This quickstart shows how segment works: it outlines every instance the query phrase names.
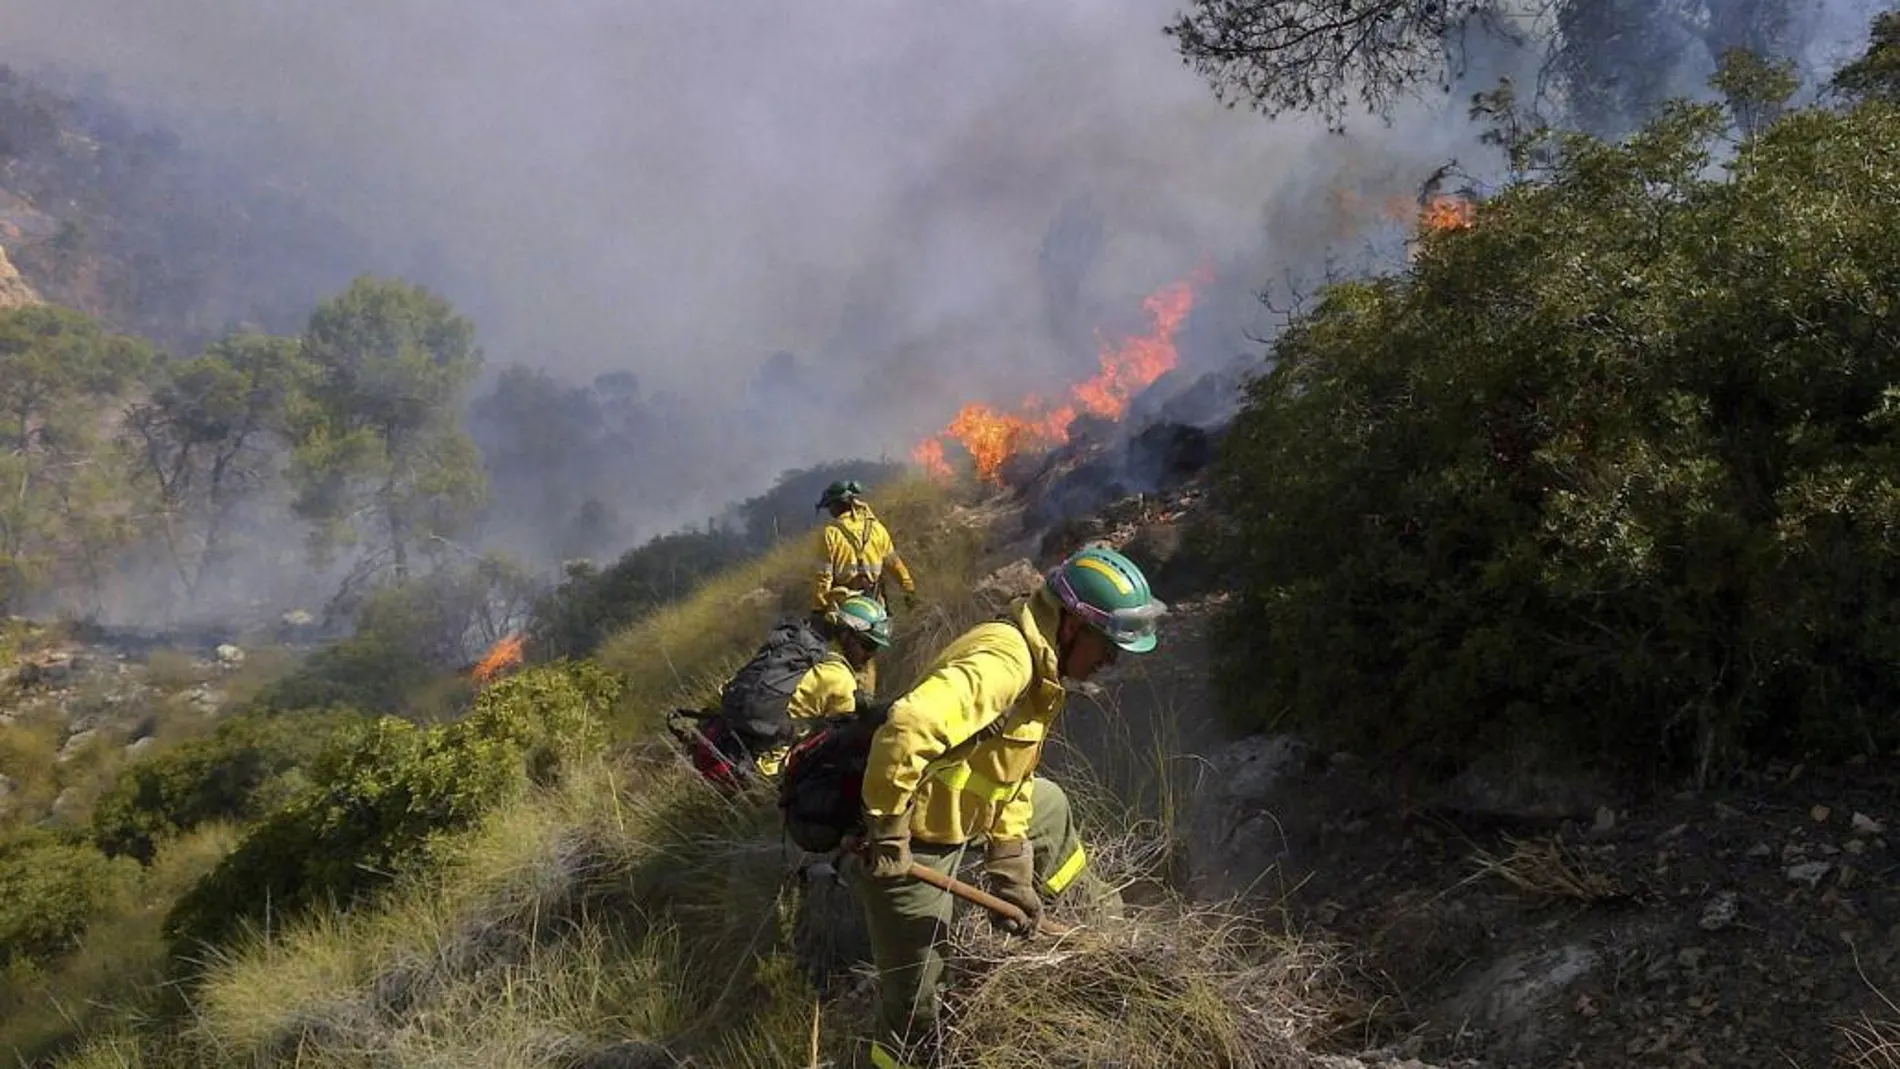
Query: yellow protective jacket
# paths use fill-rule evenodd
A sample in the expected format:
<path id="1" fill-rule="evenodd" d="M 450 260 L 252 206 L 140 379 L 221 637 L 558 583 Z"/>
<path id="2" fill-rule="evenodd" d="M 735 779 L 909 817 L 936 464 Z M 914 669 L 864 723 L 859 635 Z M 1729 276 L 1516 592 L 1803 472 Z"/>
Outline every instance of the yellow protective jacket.
<path id="1" fill-rule="evenodd" d="M 880 586 L 887 567 L 905 592 L 915 592 L 914 581 L 905 563 L 897 553 L 888 529 L 864 502 L 858 501 L 845 515 L 831 519 L 823 529 L 823 559 L 815 577 L 813 609 L 821 611 L 833 607 L 836 589 L 870 594 L 881 602 L 887 601 Z"/>
<path id="2" fill-rule="evenodd" d="M 1045 598 L 1031 597 L 1012 606 L 1009 620 L 980 623 L 949 644 L 920 683 L 893 705 L 887 720 L 874 735 L 861 792 L 865 808 L 875 817 L 909 812 L 912 838 L 938 845 L 959 845 L 979 836 L 995 839 L 1026 839 L 1032 808 L 1032 780 L 1045 742 L 1066 701 L 1053 640 L 1059 609 Z M 986 729 L 991 734 L 959 759 L 947 764 L 937 760 L 946 752 Z"/>
<path id="3" fill-rule="evenodd" d="M 849 715 L 856 711 L 857 695 L 862 688 L 859 679 L 834 641 L 831 651 L 800 678 L 788 702 L 787 713 L 804 734 L 804 726 L 797 722 Z M 769 778 L 777 778 L 790 747 L 780 747 L 757 756 L 756 763 L 759 771 Z"/>

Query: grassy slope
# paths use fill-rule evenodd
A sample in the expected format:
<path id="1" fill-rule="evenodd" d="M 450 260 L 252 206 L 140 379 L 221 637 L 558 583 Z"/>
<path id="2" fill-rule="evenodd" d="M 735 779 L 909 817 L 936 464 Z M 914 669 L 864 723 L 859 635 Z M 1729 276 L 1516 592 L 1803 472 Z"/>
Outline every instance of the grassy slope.
<path id="1" fill-rule="evenodd" d="M 705 788 L 652 729 L 666 708 L 701 702 L 752 649 L 776 610 L 802 608 L 813 547 L 807 536 L 710 582 L 698 595 L 632 626 L 602 648 L 599 660 L 628 679 L 616 749 L 568 770 L 560 785 L 495 816 L 458 842 L 448 862 L 348 916 L 327 915 L 251 938 L 209 962 L 182 1026 L 94 1033 L 62 1066 L 629 1066 L 674 1064 L 665 1051 L 706 1067 L 854 1065 L 869 1006 L 867 984 L 846 985 L 820 997 L 792 950 L 805 937 L 771 805 L 727 802 Z M 1188 916 L 1167 907 L 1165 923 L 1083 935 L 1061 948 L 1003 953 L 974 918 L 959 927 L 966 981 L 952 1046 L 955 1066 L 1093 1065 L 1110 1051 L 1152 1050 L 1121 1065 L 1177 1065 L 1191 1051 L 1200 1065 L 1304 1065 L 1295 1042 L 1322 1028 L 1333 974 L 1322 955 L 1219 913 Z M 906 683 L 933 649 L 981 611 L 968 593 L 978 575 L 983 530 L 940 489 L 911 483 L 879 494 L 881 513 L 898 533 L 929 603 L 905 620 L 885 681 Z M 1152 858 L 1153 849 L 1102 850 L 1099 857 Z"/>

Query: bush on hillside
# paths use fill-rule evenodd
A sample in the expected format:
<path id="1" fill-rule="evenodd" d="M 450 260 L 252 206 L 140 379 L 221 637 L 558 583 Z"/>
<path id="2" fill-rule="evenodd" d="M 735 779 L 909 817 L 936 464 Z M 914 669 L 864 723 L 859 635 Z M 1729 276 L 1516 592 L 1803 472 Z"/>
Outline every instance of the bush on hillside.
<path id="1" fill-rule="evenodd" d="M 529 644 L 536 658 L 589 656 L 607 636 L 656 608 L 689 595 L 703 579 L 745 558 L 750 551 L 742 538 L 727 531 L 684 531 L 657 537 L 627 553 L 604 571 L 585 561 L 571 564 L 561 585 L 536 603 L 529 628 Z"/>
<path id="2" fill-rule="evenodd" d="M 129 861 L 113 862 L 84 841 L 74 841 L 40 829 L 22 829 L 0 839 L 0 967 L 49 962 L 71 948 L 93 918 L 117 895 L 127 888 L 138 868 Z"/>
<path id="3" fill-rule="evenodd" d="M 563 761 L 598 748 L 604 739 L 602 720 L 617 693 L 618 683 L 592 664 L 563 662 L 530 669 L 487 688 L 478 696 L 475 711 L 462 721 L 425 729 L 390 716 L 345 727 L 309 770 L 309 784 L 247 834 L 235 851 L 178 903 L 166 925 L 180 951 L 196 943 L 221 941 L 246 921 L 329 903 L 343 905 L 399 875 L 427 864 L 443 836 L 470 826 L 533 782 L 550 780 Z"/>
<path id="4" fill-rule="evenodd" d="M 1900 108 L 1874 101 L 1850 110 L 1789 112 L 1712 165 L 1727 125 L 1718 109 L 1676 105 L 1625 145 L 1570 137 L 1547 176 L 1511 186 L 1481 206 L 1470 229 L 1429 235 L 1404 275 L 1336 286 L 1275 344 L 1273 369 L 1255 382 L 1225 447 L 1221 471 L 1239 592 L 1224 626 L 1227 705 L 1248 725 L 1287 724 L 1332 744 L 1402 755 L 1441 772 L 1482 751 L 1536 742 L 1556 752 L 1710 773 L 1750 755 L 1805 747 L 1832 754 L 1899 743 L 1900 553 L 1900 130 Z"/>
<path id="5" fill-rule="evenodd" d="M 126 767 L 96 804 L 92 819 L 93 841 L 109 856 L 127 855 L 146 865 L 154 859 L 158 841 L 214 820 L 248 821 L 260 817 L 285 802 L 302 781 L 302 769 L 315 759 L 338 729 L 361 718 L 355 713 L 339 709 L 329 713 L 239 717 L 224 722 L 210 735 Z"/>
<path id="6" fill-rule="evenodd" d="M 754 551 L 762 551 L 782 539 L 815 527 L 823 515 L 814 507 L 827 485 L 840 480 L 855 480 L 868 488 L 867 496 L 876 508 L 876 488 L 903 477 L 906 467 L 897 463 L 863 460 L 837 460 L 807 468 L 784 471 L 770 490 L 742 502 L 734 511 L 743 528 L 748 543 Z"/>
<path id="7" fill-rule="evenodd" d="M 268 686 L 253 703 L 259 709 L 294 710 L 342 705 L 375 713 L 402 712 L 410 695 L 438 678 L 468 665 L 495 641 L 516 629 L 526 617 L 532 582 L 521 566 L 504 558 L 494 557 L 447 568 L 408 581 L 381 585 L 366 594 L 356 614 L 351 636 L 313 652 L 294 672 Z"/>

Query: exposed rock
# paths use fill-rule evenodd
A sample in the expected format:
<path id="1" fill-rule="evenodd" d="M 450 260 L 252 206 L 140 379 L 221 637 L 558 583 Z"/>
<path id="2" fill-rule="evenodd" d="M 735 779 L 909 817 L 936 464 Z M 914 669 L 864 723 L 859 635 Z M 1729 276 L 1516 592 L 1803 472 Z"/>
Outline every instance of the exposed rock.
<path id="1" fill-rule="evenodd" d="M 145 736 L 134 740 L 125 747 L 127 757 L 135 757 L 152 748 L 157 743 L 153 736 Z"/>
<path id="2" fill-rule="evenodd" d="M 974 584 L 972 592 L 980 601 L 994 610 L 999 610 L 1015 599 L 1031 593 L 1041 584 L 1042 575 L 1028 558 L 1021 558 L 1002 567 L 985 576 Z"/>
<path id="3" fill-rule="evenodd" d="M 243 663 L 245 656 L 244 651 L 235 645 L 223 644 L 216 647 L 215 653 L 220 663 L 228 667 L 234 667 Z"/>
<path id="4" fill-rule="evenodd" d="M 18 271 L 7 257 L 4 247 L 0 247 L 0 310 L 17 308 L 44 303 L 43 299 Z"/>
<path id="5" fill-rule="evenodd" d="M 1200 892 L 1216 898 L 1249 885 L 1260 875 L 1285 860 L 1292 838 L 1285 821 L 1317 816 L 1320 808 L 1293 797 L 1302 792 L 1293 784 L 1312 751 L 1292 736 L 1262 736 L 1245 737 L 1210 755 L 1204 789 L 1189 794 L 1187 848 L 1190 883 Z"/>
<path id="6" fill-rule="evenodd" d="M 58 822 L 64 822 L 75 815 L 75 811 L 80 803 L 80 795 L 76 788 L 68 787 L 61 790 L 51 803 L 49 819 Z"/>
<path id="7" fill-rule="evenodd" d="M 1435 794 L 1431 801 L 1439 807 L 1485 816 L 1515 819 L 1540 820 L 1572 818 L 1595 820 L 1601 799 L 1614 793 L 1609 785 L 1587 774 L 1563 769 L 1555 756 L 1529 747 L 1514 753 L 1480 759 Z"/>
<path id="8" fill-rule="evenodd" d="M 1502 1045 L 1509 1051 L 1528 1051 L 1538 1042 L 1542 1026 L 1547 1023 L 1547 1009 L 1567 987 L 1585 976 L 1599 963 L 1599 954 L 1585 946 L 1565 945 L 1549 951 L 1509 955 L 1468 979 L 1444 1007 L 1445 1019 L 1471 1022 L 1475 1027 L 1500 1035 Z"/>
<path id="9" fill-rule="evenodd" d="M 1811 888 L 1817 886 L 1833 867 L 1832 863 L 1825 861 L 1809 861 L 1789 866 L 1783 871 L 1789 882 L 1804 883 Z"/>
<path id="10" fill-rule="evenodd" d="M 1698 926 L 1707 931 L 1719 931 L 1733 924 L 1739 913 L 1739 896 L 1733 891 L 1723 891 L 1704 908 L 1698 920 Z"/>
<path id="11" fill-rule="evenodd" d="M 57 760 L 61 762 L 69 761 L 96 737 L 98 733 L 95 729 L 89 728 L 77 731 L 67 737 L 57 756 Z"/>
<path id="12" fill-rule="evenodd" d="M 16 681 L 21 687 L 55 689 L 70 685 L 76 670 L 75 662 L 67 656 L 23 663 L 17 670 Z"/>

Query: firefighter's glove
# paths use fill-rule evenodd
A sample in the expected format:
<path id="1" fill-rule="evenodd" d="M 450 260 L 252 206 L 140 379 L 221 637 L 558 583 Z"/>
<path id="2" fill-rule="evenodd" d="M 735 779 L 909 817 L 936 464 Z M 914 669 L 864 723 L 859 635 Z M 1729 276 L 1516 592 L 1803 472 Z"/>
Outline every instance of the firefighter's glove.
<path id="1" fill-rule="evenodd" d="M 910 827 L 909 812 L 888 816 L 879 816 L 868 813 L 864 814 L 866 830 L 866 860 L 871 878 L 886 881 L 908 878 L 913 861 L 910 845 Z"/>
<path id="2" fill-rule="evenodd" d="M 986 848 L 983 869 L 987 888 L 993 895 L 1021 909 L 1028 919 L 1027 930 L 1012 920 L 994 914 L 991 919 L 993 925 L 1012 934 L 1025 935 L 1033 934 L 1043 909 L 1042 902 L 1034 886 L 1033 852 L 1026 839 L 990 840 Z"/>

